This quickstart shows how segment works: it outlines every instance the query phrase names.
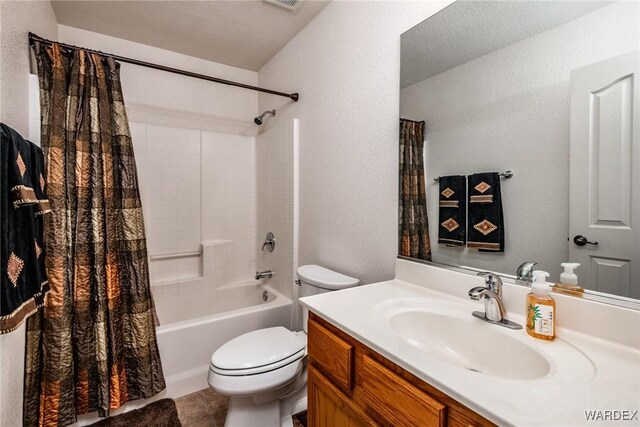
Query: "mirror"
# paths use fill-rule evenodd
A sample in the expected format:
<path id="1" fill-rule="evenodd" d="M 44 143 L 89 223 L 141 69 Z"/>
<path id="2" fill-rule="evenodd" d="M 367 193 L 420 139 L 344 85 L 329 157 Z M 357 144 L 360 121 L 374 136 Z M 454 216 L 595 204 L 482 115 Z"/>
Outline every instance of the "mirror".
<path id="1" fill-rule="evenodd" d="M 514 277 L 518 266 L 527 261 L 538 263 L 534 268 L 550 272 L 549 282 L 559 282 L 562 261 L 581 263 L 576 272 L 587 297 L 636 304 L 640 298 L 640 58 L 639 2 L 583 1 L 508 2 L 459 0 L 401 35 L 401 82 L 400 109 L 401 125 L 400 254 L 471 271 L 488 270 Z M 420 228 L 422 202 L 410 198 L 425 192 L 429 243 Z M 425 143 L 409 152 L 412 137 Z M 511 177 L 475 174 L 510 171 Z M 446 185 L 433 179 L 458 175 L 461 178 L 443 178 Z M 410 245 L 423 245 L 418 251 Z"/>

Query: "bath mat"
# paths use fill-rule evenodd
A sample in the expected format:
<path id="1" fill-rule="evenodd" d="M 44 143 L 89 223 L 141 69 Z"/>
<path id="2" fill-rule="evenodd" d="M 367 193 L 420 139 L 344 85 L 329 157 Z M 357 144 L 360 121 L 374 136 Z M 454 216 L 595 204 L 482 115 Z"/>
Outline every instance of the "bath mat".
<path id="1" fill-rule="evenodd" d="M 142 408 L 130 411 L 113 417 L 109 417 L 90 425 L 90 427 L 182 427 L 182 425 L 179 419 L 175 403 L 173 399 L 165 398 L 152 403 Z"/>

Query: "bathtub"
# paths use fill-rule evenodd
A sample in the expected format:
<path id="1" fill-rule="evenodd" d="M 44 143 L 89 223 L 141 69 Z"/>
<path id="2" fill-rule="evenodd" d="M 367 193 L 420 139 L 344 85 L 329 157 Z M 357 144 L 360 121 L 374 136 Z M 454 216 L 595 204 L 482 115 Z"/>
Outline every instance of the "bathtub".
<path id="1" fill-rule="evenodd" d="M 157 328 L 157 339 L 167 387 L 162 396 L 174 398 L 208 387 L 207 378 L 209 363 L 213 352 L 227 341 L 244 333 L 265 327 L 282 326 L 289 328 L 291 323 L 292 301 L 272 288 L 257 281 L 247 281 L 228 285 L 218 288 L 206 283 L 191 285 L 177 284 L 156 286 L 152 287 L 160 324 Z"/>

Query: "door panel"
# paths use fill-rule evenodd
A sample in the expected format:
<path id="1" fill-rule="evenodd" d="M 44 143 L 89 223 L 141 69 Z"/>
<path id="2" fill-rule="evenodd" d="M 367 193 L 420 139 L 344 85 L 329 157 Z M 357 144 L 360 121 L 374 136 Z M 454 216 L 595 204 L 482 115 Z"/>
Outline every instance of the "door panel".
<path id="1" fill-rule="evenodd" d="M 640 56 L 636 51 L 574 70 L 571 74 L 570 177 L 570 261 L 582 263 L 578 272 L 580 285 L 587 289 L 640 299 L 640 72 Z M 581 234 L 594 244 L 579 246 L 573 243 L 573 237 Z"/>
<path id="2" fill-rule="evenodd" d="M 595 277 L 599 286 L 598 291 L 618 295 L 628 295 L 630 287 L 630 264 L 629 260 L 609 259 L 591 256 L 590 275 Z"/>
<path id="3" fill-rule="evenodd" d="M 591 213 L 591 225 L 610 227 L 629 227 L 630 223 L 631 169 L 631 150 L 633 98 L 633 76 L 626 76 L 606 87 L 591 94 L 591 106 L 590 123 L 592 127 L 591 134 L 591 144 L 592 148 L 590 181 L 591 195 L 589 202 Z"/>

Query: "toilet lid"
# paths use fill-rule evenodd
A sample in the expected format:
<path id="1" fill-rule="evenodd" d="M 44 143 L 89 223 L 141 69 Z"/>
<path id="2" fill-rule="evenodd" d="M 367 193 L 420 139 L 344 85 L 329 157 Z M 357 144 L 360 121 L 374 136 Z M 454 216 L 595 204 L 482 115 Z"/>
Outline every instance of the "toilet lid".
<path id="1" fill-rule="evenodd" d="M 297 275 L 303 282 L 322 288 L 332 290 L 338 290 L 353 287 L 359 284 L 359 279 L 353 278 L 317 265 L 302 265 L 297 270 Z"/>
<path id="2" fill-rule="evenodd" d="M 211 367 L 214 371 L 228 375 L 248 375 L 276 369 L 303 357 L 306 351 L 306 336 L 300 333 L 296 334 L 283 327 L 273 327 L 254 331 L 244 334 L 229 341 L 213 353 L 211 360 Z"/>

